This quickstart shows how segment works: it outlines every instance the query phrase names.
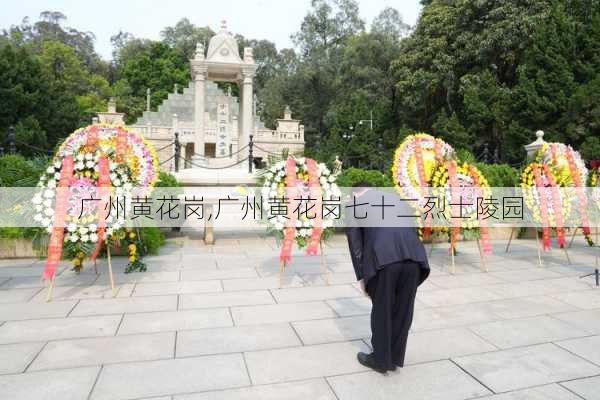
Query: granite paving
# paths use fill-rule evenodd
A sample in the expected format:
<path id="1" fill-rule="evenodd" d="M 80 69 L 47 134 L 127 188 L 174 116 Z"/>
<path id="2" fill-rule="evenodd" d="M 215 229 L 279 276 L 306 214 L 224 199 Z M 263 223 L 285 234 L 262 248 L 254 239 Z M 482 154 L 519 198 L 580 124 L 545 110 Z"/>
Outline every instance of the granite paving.
<path id="1" fill-rule="evenodd" d="M 534 240 L 514 239 L 507 254 L 504 240 L 493 241 L 493 254 L 487 257 L 488 272 L 481 271 L 476 243 L 460 241 L 455 274 L 450 273 L 448 254 L 443 244 L 437 244 L 430 258 L 431 277 L 419 288 L 404 368 L 382 375 L 363 367 L 356 360 L 357 351 L 370 351 L 370 301 L 356 284 L 344 235 L 335 234 L 324 246 L 324 267 L 320 257 L 311 257 L 298 250 L 280 277 L 276 241 L 260 232 L 240 234 L 217 232 L 215 245 L 205 245 L 200 237 L 185 233 L 169 238 L 159 255 L 146 257 L 148 272 L 124 274 L 125 258 L 113 258 L 117 291 L 109 290 L 105 259 L 98 260 L 98 274 L 89 266 L 77 275 L 64 263 L 60 263 L 52 302 L 46 302 L 46 288 L 39 278 L 44 263 L 35 259 L 0 260 L 0 399 L 170 400 L 350 400 L 375 399 L 600 400 L 600 290 L 591 278 L 579 278 L 593 270 L 598 251 L 577 237 L 569 252 L 571 266 L 561 250 L 543 254 L 544 266 L 538 267 Z"/>

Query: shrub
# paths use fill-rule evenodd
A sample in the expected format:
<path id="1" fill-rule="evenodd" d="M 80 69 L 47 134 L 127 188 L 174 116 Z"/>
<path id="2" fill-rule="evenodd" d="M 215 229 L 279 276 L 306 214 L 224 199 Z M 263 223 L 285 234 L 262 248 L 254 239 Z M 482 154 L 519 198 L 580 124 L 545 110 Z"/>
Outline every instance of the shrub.
<path id="1" fill-rule="evenodd" d="M 495 164 L 477 163 L 476 166 L 486 178 L 491 187 L 514 187 L 519 185 L 520 174 L 517 169 L 507 164 Z"/>
<path id="2" fill-rule="evenodd" d="M 156 183 L 155 187 L 179 187 L 181 186 L 175 176 L 167 172 L 160 171 L 159 175 L 159 179 Z"/>
<path id="3" fill-rule="evenodd" d="M 376 170 L 366 170 L 352 167 L 345 170 L 337 177 L 337 184 L 341 187 L 350 187 L 357 182 L 366 181 L 375 187 L 389 187 L 393 186 L 391 179 L 387 176 Z"/>
<path id="4" fill-rule="evenodd" d="M 141 242 L 143 247 L 143 254 L 150 254 L 154 255 L 158 254 L 160 248 L 165 242 L 165 237 L 161 230 L 157 227 L 144 227 L 139 229 L 139 233 Z"/>
<path id="5" fill-rule="evenodd" d="M 46 168 L 49 161 L 47 157 L 40 157 L 31 159 L 27 159 L 20 155 L 14 154 L 7 154 L 9 155 L 0 156 L 0 186 L 5 187 L 32 187 L 37 185 L 40 176 Z"/>

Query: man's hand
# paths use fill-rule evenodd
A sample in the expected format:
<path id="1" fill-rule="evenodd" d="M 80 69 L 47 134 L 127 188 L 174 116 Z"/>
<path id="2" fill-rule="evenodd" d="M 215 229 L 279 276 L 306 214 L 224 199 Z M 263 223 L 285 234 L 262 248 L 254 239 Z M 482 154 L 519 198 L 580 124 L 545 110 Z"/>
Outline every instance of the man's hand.
<path id="1" fill-rule="evenodd" d="M 366 290 L 364 279 L 360 279 L 362 280 L 359 280 L 359 285 L 362 292 L 366 297 L 368 294 Z"/>

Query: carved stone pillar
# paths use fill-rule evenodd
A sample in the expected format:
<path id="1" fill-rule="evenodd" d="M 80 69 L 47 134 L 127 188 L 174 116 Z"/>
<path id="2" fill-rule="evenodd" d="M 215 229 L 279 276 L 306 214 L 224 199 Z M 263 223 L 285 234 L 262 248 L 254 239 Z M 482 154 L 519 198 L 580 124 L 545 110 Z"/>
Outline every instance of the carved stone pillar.
<path id="1" fill-rule="evenodd" d="M 248 145 L 250 136 L 254 128 L 254 124 L 252 112 L 253 90 L 253 72 L 244 72 L 243 78 L 242 101 L 242 129 L 239 134 L 239 147 L 242 148 Z M 239 158 L 242 159 L 248 155 L 247 150 L 240 153 Z"/>
<path id="2" fill-rule="evenodd" d="M 205 134 L 204 127 L 205 94 L 205 89 L 206 71 L 196 70 L 194 78 L 195 90 L 194 117 L 194 152 L 199 155 L 204 156 L 204 145 L 205 141 L 204 134 Z"/>

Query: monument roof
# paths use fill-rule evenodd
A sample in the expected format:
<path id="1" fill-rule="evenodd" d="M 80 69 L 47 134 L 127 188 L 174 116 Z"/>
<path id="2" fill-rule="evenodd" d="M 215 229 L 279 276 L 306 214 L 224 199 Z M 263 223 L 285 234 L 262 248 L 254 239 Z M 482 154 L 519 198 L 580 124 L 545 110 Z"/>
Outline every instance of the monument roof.
<path id="1" fill-rule="evenodd" d="M 223 19 L 219 32 L 210 39 L 206 60 L 210 62 L 231 63 L 242 63 L 242 60 L 239 55 L 239 49 L 238 44 L 234 36 L 227 30 L 225 21 Z"/>

